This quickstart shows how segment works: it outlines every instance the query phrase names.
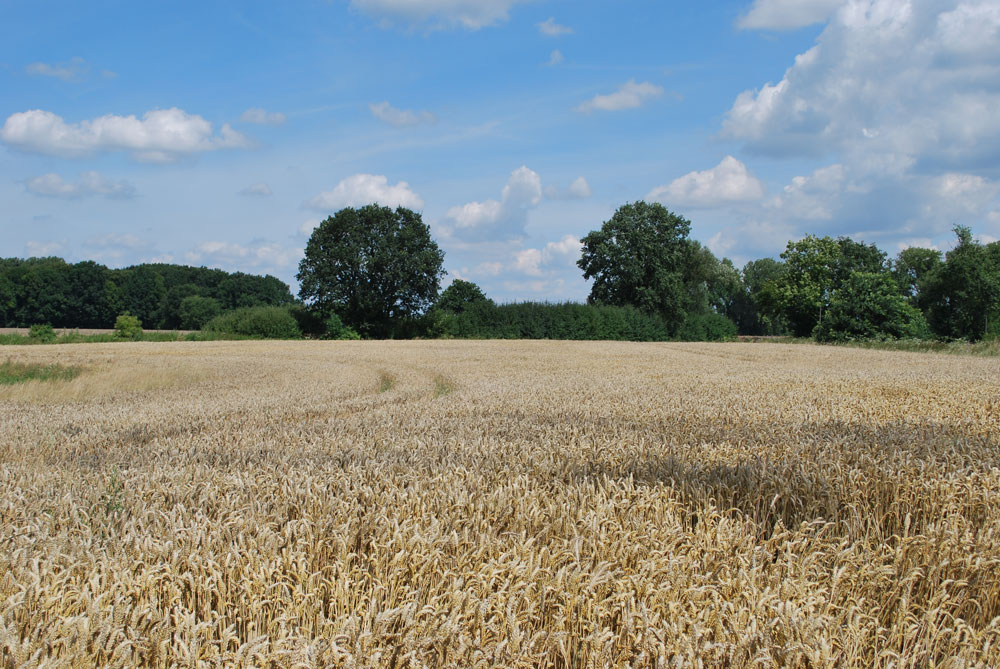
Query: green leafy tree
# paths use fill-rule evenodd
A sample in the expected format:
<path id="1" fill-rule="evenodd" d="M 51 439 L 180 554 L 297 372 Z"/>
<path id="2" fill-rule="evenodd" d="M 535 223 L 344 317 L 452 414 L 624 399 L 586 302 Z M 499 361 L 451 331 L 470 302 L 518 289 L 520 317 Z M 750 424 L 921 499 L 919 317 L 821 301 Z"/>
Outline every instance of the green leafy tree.
<path id="1" fill-rule="evenodd" d="M 771 299 L 776 310 L 786 318 L 794 335 L 802 337 L 809 336 L 828 308 L 834 291 L 846 282 L 854 272 L 887 273 L 886 255 L 876 247 L 860 243 L 845 237 L 836 239 L 809 235 L 797 241 L 790 241 L 781 256 L 786 266 L 786 273 L 773 285 Z"/>
<path id="2" fill-rule="evenodd" d="M 970 228 L 957 225 L 954 230 L 958 238 L 957 246 L 947 253 L 945 261 L 932 269 L 920 286 L 921 302 L 926 305 L 927 318 L 934 333 L 943 338 L 978 340 L 995 331 L 1000 313 L 1000 266 L 995 259 L 1000 253 L 974 240 Z"/>
<path id="3" fill-rule="evenodd" d="M 297 276 L 301 286 L 299 298 L 323 314 L 337 313 L 348 325 L 367 337 L 388 337 L 405 321 L 418 315 L 430 306 L 437 296 L 444 271 L 442 267 L 444 254 L 431 237 L 429 228 L 418 213 L 402 207 L 393 210 L 376 204 L 358 208 L 345 208 L 323 221 L 311 234 Z"/>
<path id="4" fill-rule="evenodd" d="M 221 307 L 216 299 L 197 295 L 190 295 L 181 300 L 178 309 L 179 317 L 178 322 L 179 328 L 190 330 L 198 330 L 221 313 Z"/>
<path id="5" fill-rule="evenodd" d="M 900 294 L 894 278 L 887 273 L 853 272 L 833 294 L 830 304 L 812 334 L 819 341 L 878 340 L 909 338 L 928 338 L 929 331 L 922 313 Z"/>
<path id="6" fill-rule="evenodd" d="M 685 307 L 690 304 L 692 297 L 686 287 L 685 277 L 691 250 L 687 238 L 690 231 L 690 221 L 669 211 L 660 204 L 640 201 L 624 205 L 598 230 L 591 232 L 582 239 L 582 256 L 577 265 L 583 270 L 585 279 L 593 279 L 589 302 L 617 306 L 634 306 L 648 313 L 659 314 L 674 333 L 685 317 Z"/>
<path id="7" fill-rule="evenodd" d="M 474 283 L 460 279 L 456 279 L 443 291 L 435 303 L 434 308 L 457 314 L 461 314 L 473 304 L 490 301 L 480 287 Z"/>
<path id="8" fill-rule="evenodd" d="M 892 273 L 903 295 L 910 298 L 916 305 L 921 303 L 920 289 L 922 285 L 933 272 L 937 270 L 942 261 L 942 252 L 933 249 L 910 247 L 900 252 L 894 262 L 892 268 Z"/>
<path id="9" fill-rule="evenodd" d="M 788 331 L 788 325 L 779 308 L 778 287 L 782 281 L 787 270 L 785 263 L 771 258 L 763 258 L 748 262 L 741 271 L 745 291 L 738 304 L 738 316 L 734 319 L 739 326 L 741 334 L 760 336 L 784 334 Z"/>
<path id="10" fill-rule="evenodd" d="M 158 274 L 148 265 L 141 265 L 126 269 L 120 285 L 122 301 L 129 314 L 133 315 L 144 323 L 155 325 L 160 307 L 166 292 L 165 283 L 162 277 Z"/>

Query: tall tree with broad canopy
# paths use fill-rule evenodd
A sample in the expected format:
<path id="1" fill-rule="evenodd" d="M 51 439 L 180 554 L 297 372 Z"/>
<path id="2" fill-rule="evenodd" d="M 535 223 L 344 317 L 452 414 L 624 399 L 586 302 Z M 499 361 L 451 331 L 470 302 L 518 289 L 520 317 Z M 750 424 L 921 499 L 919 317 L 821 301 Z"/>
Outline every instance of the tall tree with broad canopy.
<path id="1" fill-rule="evenodd" d="M 773 298 L 780 313 L 787 319 L 794 334 L 801 337 L 809 336 L 829 307 L 833 292 L 842 286 L 855 271 L 879 274 L 888 272 L 886 254 L 872 244 L 866 245 L 846 237 L 834 238 L 809 235 L 799 240 L 789 242 L 781 257 L 785 262 L 786 271 L 773 285 Z"/>
<path id="2" fill-rule="evenodd" d="M 345 208 L 323 221 L 310 236 L 297 275 L 301 285 L 299 297 L 322 315 L 335 314 L 364 336 L 379 338 L 390 336 L 405 319 L 417 316 L 433 303 L 439 292 L 444 254 L 431 237 L 429 228 L 418 213 L 403 207 L 394 209 L 373 204 L 357 208 Z"/>
<path id="3" fill-rule="evenodd" d="M 634 306 L 646 312 L 661 315 L 673 333 L 685 318 L 685 306 L 689 298 L 685 283 L 691 249 L 687 237 L 690 231 L 690 221 L 669 211 L 660 204 L 639 201 L 622 205 L 601 228 L 582 237 L 582 256 L 577 264 L 584 272 L 584 278 L 594 280 L 589 298 L 589 302 L 617 306 Z"/>

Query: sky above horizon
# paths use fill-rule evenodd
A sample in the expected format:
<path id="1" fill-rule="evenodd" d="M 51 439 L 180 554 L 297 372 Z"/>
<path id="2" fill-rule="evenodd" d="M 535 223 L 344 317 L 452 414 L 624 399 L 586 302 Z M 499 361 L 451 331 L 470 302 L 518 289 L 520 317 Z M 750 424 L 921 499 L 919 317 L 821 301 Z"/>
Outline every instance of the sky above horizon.
<path id="1" fill-rule="evenodd" d="M 311 228 L 342 207 L 374 202 L 419 210 L 444 252 L 447 278 L 472 280 L 497 300 L 584 300 L 590 290 L 577 266 L 581 237 L 598 228 L 626 201 L 654 200 L 692 221 L 691 236 L 738 264 L 780 254 L 788 241 L 807 234 L 852 236 L 894 254 L 908 246 L 952 247 L 954 224 L 968 225 L 984 243 L 1000 237 L 1000 0 L 753 0 L 688 3 L 629 0 L 344 0 L 172 2 L 8 0 L 0 6 L 0 187 L 3 257 L 58 256 L 121 267 L 143 262 L 170 262 L 276 275 L 296 289 L 295 273 Z"/>

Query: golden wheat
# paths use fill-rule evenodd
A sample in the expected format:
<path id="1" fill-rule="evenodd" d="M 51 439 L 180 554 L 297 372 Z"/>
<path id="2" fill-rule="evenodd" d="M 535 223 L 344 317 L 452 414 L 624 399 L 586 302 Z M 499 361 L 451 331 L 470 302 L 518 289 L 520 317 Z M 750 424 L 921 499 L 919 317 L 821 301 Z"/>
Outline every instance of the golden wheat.
<path id="1" fill-rule="evenodd" d="M 224 342 L 7 347 L 0 359 L 76 365 L 86 370 L 76 380 L 0 387 L 0 666 L 554 667 L 671 666 L 853 667 L 1000 666 L 1000 360 L 810 346 L 438 341 L 434 342 Z"/>

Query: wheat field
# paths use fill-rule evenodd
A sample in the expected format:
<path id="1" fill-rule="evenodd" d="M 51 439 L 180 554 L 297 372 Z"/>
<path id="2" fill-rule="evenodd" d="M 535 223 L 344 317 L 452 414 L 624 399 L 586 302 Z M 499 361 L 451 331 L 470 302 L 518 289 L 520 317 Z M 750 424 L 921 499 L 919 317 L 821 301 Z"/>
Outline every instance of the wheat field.
<path id="1" fill-rule="evenodd" d="M 1000 360 L 803 345 L 425 341 L 421 342 L 231 342 L 102 344 L 6 348 L 0 359 L 79 366 L 84 371 L 72 380 L 0 387 L 0 666 L 481 667 L 997 667 L 1000 656 Z"/>

